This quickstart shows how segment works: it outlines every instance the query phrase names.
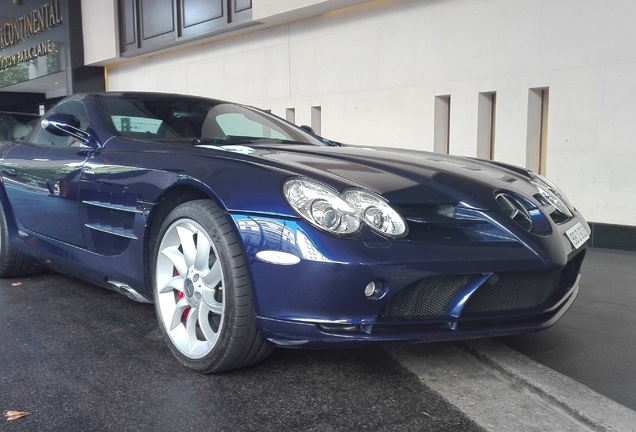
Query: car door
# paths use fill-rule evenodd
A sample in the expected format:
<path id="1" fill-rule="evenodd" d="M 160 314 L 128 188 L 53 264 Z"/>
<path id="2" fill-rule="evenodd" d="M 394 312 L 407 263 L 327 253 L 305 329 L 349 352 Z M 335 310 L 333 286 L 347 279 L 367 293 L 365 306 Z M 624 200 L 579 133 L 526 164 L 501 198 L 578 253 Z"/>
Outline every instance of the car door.
<path id="1" fill-rule="evenodd" d="M 84 147 L 75 138 L 67 136 L 62 137 L 51 134 L 38 124 L 25 140 L 13 148 L 6 156 L 1 166 L 2 173 L 9 202 L 20 228 L 39 235 L 81 247 L 85 246 L 78 212 L 79 182 L 83 166 L 91 150 Z M 65 113 L 74 115 L 79 119 L 84 130 L 88 127 L 88 117 L 82 103 L 78 100 L 69 100 L 53 109 L 50 113 Z"/>

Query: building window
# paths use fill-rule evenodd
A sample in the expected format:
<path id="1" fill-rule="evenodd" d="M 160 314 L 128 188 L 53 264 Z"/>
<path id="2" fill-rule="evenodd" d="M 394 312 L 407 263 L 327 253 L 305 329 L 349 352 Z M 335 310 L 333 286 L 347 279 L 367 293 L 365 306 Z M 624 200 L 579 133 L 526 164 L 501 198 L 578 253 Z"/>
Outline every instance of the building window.
<path id="1" fill-rule="evenodd" d="M 449 154 L 450 134 L 450 117 L 451 99 L 450 95 L 445 95 L 435 97 L 434 126 L 434 151 L 438 153 Z"/>
<path id="2" fill-rule="evenodd" d="M 528 122 L 527 133 L 526 156 L 526 167 L 531 170 L 546 175 L 547 143 L 548 117 L 549 105 L 549 88 L 535 88 L 529 90 L 528 107 Z"/>
<path id="3" fill-rule="evenodd" d="M 478 118 L 477 141 L 477 157 L 483 159 L 494 160 L 495 140 L 496 108 L 496 92 L 479 93 L 478 106 Z"/>
<path id="4" fill-rule="evenodd" d="M 120 35 L 122 56 L 129 57 L 166 48 L 184 43 L 193 38 L 231 31 L 235 23 L 243 23 L 251 20 L 251 14 L 252 2 L 248 0 L 119 0 Z"/>
<path id="5" fill-rule="evenodd" d="M 321 135 L 321 107 L 319 106 L 312 106 L 311 109 L 311 126 L 312 128 L 316 134 Z"/>
<path id="6" fill-rule="evenodd" d="M 296 119 L 295 112 L 295 108 L 287 108 L 285 117 L 288 122 L 295 124 Z"/>

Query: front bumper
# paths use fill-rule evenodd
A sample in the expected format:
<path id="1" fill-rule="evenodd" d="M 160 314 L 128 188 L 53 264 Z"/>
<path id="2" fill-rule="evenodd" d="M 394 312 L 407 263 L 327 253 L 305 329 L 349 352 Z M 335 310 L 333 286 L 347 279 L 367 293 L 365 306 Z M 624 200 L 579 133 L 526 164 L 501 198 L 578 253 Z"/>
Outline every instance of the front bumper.
<path id="1" fill-rule="evenodd" d="M 242 215 L 233 215 L 249 259 L 259 326 L 262 336 L 277 346 L 321 347 L 333 344 L 342 346 L 384 341 L 435 341 L 497 336 L 540 330 L 554 324 L 574 302 L 579 290 L 580 270 L 586 247 L 574 248 L 565 237 L 565 231 L 578 222 L 586 223 L 578 215 L 566 224 L 556 227 L 550 236 L 532 237 L 505 227 L 505 220 L 500 226 L 501 232 L 493 233 L 492 227 L 482 233 L 472 227 L 469 235 L 451 235 L 426 241 L 408 239 L 392 242 L 368 232 L 357 238 L 339 238 L 317 230 L 302 221 Z M 256 255 L 263 251 L 274 251 L 299 257 L 299 262 L 291 265 L 279 265 L 260 260 Z M 378 290 L 371 295 L 364 295 L 370 283 Z"/>
<path id="2" fill-rule="evenodd" d="M 543 330 L 555 324 L 575 301 L 579 291 L 578 282 L 566 295 L 559 304 L 539 314 L 505 319 L 493 319 L 480 322 L 467 323 L 465 327 L 461 325 L 453 329 L 449 327 L 447 322 L 385 325 L 381 324 L 362 326 L 354 326 L 342 325 L 338 326 L 272 319 L 259 317 L 258 321 L 262 332 L 270 342 L 279 347 L 321 348 L 331 345 L 339 347 L 352 347 L 381 342 L 428 342 L 460 340 L 511 335 Z"/>

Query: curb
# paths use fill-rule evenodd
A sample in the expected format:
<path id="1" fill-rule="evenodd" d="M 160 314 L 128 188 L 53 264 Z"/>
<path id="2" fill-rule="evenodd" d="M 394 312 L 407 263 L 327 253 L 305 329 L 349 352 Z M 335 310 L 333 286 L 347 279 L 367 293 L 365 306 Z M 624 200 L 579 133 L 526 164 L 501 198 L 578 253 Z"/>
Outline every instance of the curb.
<path id="1" fill-rule="evenodd" d="M 536 362 L 524 355 L 493 340 L 480 340 L 463 343 L 465 349 L 479 359 L 545 399 L 557 405 L 572 416 L 595 430 L 612 432 L 627 431 L 633 431 L 636 427 L 636 412 L 600 394 L 581 383 Z"/>
<path id="2" fill-rule="evenodd" d="M 578 382 L 542 365 L 494 340 L 485 339 L 458 343 L 434 343 L 385 347 L 386 351 L 405 368 L 416 375 L 426 386 L 435 391 L 487 431 L 513 430 L 520 432 L 542 432 L 547 430 L 613 432 L 634 431 L 636 427 L 636 412 L 592 390 Z"/>

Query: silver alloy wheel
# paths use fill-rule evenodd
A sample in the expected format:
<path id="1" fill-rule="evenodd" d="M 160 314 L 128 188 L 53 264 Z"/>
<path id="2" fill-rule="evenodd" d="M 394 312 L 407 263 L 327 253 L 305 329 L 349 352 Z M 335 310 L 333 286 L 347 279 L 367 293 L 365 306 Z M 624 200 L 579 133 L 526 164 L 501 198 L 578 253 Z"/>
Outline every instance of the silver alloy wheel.
<path id="1" fill-rule="evenodd" d="M 189 218 L 175 220 L 169 227 L 161 240 L 156 258 L 155 281 L 155 300 L 163 326 L 174 347 L 187 358 L 194 360 L 203 358 L 213 350 L 223 330 L 226 305 L 224 298 L 224 277 L 216 248 L 208 233 L 200 224 Z"/>

